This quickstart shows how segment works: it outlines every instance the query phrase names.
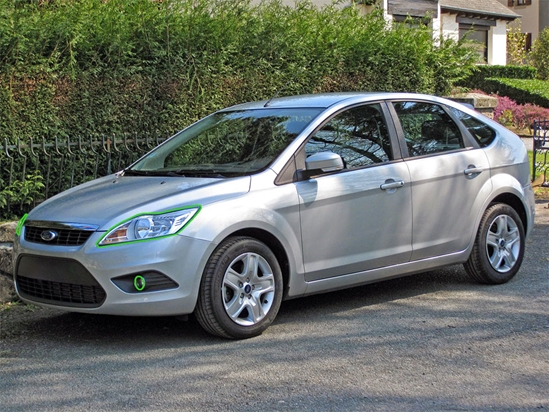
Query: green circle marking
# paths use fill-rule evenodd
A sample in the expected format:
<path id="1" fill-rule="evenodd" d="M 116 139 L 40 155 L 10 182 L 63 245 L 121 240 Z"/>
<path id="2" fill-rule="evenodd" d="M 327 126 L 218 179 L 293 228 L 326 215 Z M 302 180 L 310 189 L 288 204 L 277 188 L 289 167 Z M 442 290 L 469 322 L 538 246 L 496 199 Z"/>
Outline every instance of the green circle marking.
<path id="1" fill-rule="evenodd" d="M 144 290 L 146 285 L 146 281 L 144 277 L 139 275 L 134 277 L 134 286 L 137 291 L 142 291 Z"/>

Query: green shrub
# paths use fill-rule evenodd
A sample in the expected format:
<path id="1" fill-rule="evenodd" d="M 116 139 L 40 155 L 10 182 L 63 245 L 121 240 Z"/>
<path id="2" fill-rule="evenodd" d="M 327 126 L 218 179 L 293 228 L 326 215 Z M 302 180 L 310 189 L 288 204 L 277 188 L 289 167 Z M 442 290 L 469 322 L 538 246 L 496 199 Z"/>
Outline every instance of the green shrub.
<path id="1" fill-rule="evenodd" d="M 389 30 L 380 11 L 363 17 L 352 7 L 342 9 L 334 5 L 318 9 L 308 1 L 298 1 L 295 7 L 284 6 L 279 0 L 252 6 L 249 0 L 166 0 L 159 2 L 148 0 L 68 0 L 42 1 L 0 0 L 0 135 L 14 142 L 31 137 L 46 137 L 122 133 L 158 133 L 168 135 L 212 111 L 236 103 L 282 95 L 329 91 L 369 90 L 402 91 L 447 94 L 455 81 L 468 75 L 477 56 L 460 42 L 445 39 L 439 47 L 433 44 L 431 29 L 398 23 Z"/>
<path id="2" fill-rule="evenodd" d="M 21 181 L 16 180 L 9 185 L 3 188 L 0 192 L 0 215 L 3 218 L 11 218 L 14 216 L 20 216 L 24 213 L 22 211 L 27 209 L 31 206 L 42 191 L 44 187 L 43 178 L 39 172 L 35 171 L 36 172 L 26 175 L 26 179 Z"/>
<path id="3" fill-rule="evenodd" d="M 549 80 L 549 28 L 545 28 L 539 35 L 539 37 L 533 42 L 532 49 L 529 54 L 529 59 L 532 65 L 537 68 L 538 72 L 538 78 L 545 80 Z"/>
<path id="4" fill-rule="evenodd" d="M 527 34 L 522 32 L 521 25 L 519 24 L 508 27 L 507 32 L 507 45 L 508 63 L 512 65 L 524 65 L 527 57 L 526 45 L 527 39 Z"/>
<path id="5" fill-rule="evenodd" d="M 478 89 L 490 94 L 497 94 L 508 97 L 522 104 L 530 103 L 545 107 L 549 107 L 549 83 L 541 80 L 536 79 L 538 71 L 537 68 L 530 66 L 480 66 L 474 73 L 457 83 L 458 85 L 472 89 Z"/>

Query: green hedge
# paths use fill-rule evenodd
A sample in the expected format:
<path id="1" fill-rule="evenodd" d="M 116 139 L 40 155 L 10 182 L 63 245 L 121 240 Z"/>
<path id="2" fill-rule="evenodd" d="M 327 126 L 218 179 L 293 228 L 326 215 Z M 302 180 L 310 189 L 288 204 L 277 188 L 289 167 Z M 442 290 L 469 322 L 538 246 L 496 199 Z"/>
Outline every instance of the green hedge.
<path id="1" fill-rule="evenodd" d="M 469 76 L 461 82 L 461 84 L 478 83 L 488 78 L 501 78 L 524 79 L 535 79 L 537 75 L 537 69 L 530 66 L 514 66 L 510 65 L 506 66 L 499 66 L 477 66 L 476 70 Z"/>
<path id="2" fill-rule="evenodd" d="M 319 9 L 307 1 L 298 1 L 295 7 L 287 7 L 277 0 L 252 7 L 249 0 L 54 0 L 0 0 L 0 136 L 12 142 L 31 137 L 44 137 L 153 132 L 168 135 L 212 111 L 232 104 L 280 95 L 333 91 L 367 90 L 402 91 L 446 94 L 455 81 L 466 76 L 472 70 L 475 56 L 471 49 L 449 39 L 436 47 L 429 28 L 396 24 L 389 30 L 380 12 L 361 17 L 355 8 L 326 7 Z"/>
<path id="3" fill-rule="evenodd" d="M 498 79 L 502 89 L 507 90 L 512 94 L 504 94 L 509 96 L 514 95 L 516 98 L 517 103 L 525 104 L 530 103 L 549 108 L 549 81 L 536 79 Z"/>
<path id="4" fill-rule="evenodd" d="M 457 85 L 473 89 L 479 89 L 491 93 L 497 93 L 496 89 L 500 87 L 498 84 L 494 84 L 494 79 L 504 78 L 513 79 L 535 79 L 537 74 L 537 70 L 530 66 L 478 66 L 469 76 L 459 81 Z"/>
<path id="5" fill-rule="evenodd" d="M 549 107 L 549 82 L 536 79 L 537 71 L 534 67 L 528 66 L 480 66 L 470 76 L 458 82 L 458 85 L 474 89 L 479 89 L 487 93 L 506 96 L 522 104 L 530 103 L 545 107 Z"/>
<path id="6" fill-rule="evenodd" d="M 544 107 L 549 108 L 549 81 L 533 79 L 517 79 L 495 78 L 487 78 L 476 88 L 480 89 L 489 94 L 497 94 L 502 96 L 506 96 L 514 100 L 520 104 L 533 104 Z"/>

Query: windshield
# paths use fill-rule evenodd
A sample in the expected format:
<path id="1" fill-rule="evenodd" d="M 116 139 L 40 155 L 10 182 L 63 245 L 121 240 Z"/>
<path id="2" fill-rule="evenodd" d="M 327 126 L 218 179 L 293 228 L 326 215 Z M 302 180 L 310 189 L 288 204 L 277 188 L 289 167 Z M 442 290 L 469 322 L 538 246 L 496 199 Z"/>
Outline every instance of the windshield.
<path id="1" fill-rule="evenodd" d="M 323 109 L 259 109 L 216 113 L 205 118 L 179 133 L 151 152 L 129 169 L 126 170 L 126 174 L 222 177 L 240 176 L 260 171 L 269 166 L 272 162 L 319 113 Z"/>

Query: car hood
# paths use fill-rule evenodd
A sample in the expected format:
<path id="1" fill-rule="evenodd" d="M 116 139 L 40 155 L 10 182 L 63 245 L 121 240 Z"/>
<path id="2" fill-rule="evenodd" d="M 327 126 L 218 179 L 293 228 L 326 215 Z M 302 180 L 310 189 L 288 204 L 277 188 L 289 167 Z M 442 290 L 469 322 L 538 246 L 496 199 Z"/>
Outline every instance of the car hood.
<path id="1" fill-rule="evenodd" d="M 110 175 L 70 189 L 55 196 L 46 201 L 29 213 L 28 220 L 35 220 L 96 225 L 101 229 L 106 229 L 112 222 L 127 218 L 139 213 L 148 213 L 174 209 L 191 205 L 202 205 L 249 192 L 250 176 L 230 179 L 144 176 L 122 176 Z"/>

